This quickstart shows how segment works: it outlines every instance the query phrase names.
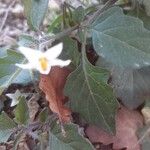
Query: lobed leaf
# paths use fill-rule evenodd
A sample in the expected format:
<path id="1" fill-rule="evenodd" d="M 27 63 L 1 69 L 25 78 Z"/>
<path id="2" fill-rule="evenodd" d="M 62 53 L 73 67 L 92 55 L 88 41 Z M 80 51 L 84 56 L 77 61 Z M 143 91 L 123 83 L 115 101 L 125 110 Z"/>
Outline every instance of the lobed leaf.
<path id="1" fill-rule="evenodd" d="M 52 128 L 50 132 L 49 133 L 49 144 L 50 150 L 78 150 L 82 148 L 86 149 L 87 150 L 94 150 L 94 148 L 86 138 L 84 138 L 80 131 L 79 127 L 77 125 L 73 124 L 66 124 L 64 127 L 65 133 L 66 131 L 65 136 L 62 134 L 62 129 L 61 131 L 60 125 L 55 123 Z"/>
<path id="2" fill-rule="evenodd" d="M 98 66 L 104 66 L 111 71 L 112 76 L 112 80 L 111 84 L 112 84 L 117 96 L 121 99 L 124 104 L 130 108 L 137 108 L 146 98 L 149 94 L 150 86 L 148 75 L 149 75 L 150 57 L 150 31 L 144 28 L 143 23 L 140 19 L 129 16 L 124 15 L 122 9 L 118 7 L 113 7 L 108 10 L 98 17 L 91 27 L 93 44 L 95 50 L 101 58 L 97 64 Z"/>
<path id="3" fill-rule="evenodd" d="M 122 68 L 129 67 L 133 68 L 137 68 L 150 65 L 150 32 L 144 28 L 142 21 L 137 18 L 136 18 L 129 16 L 124 15 L 121 9 L 122 8 L 114 7 L 104 13 L 101 17 L 101 18 L 97 19 L 91 28 L 92 32 L 92 36 L 93 44 L 95 50 L 98 54 L 99 55 L 103 57 L 109 62 L 118 67 Z"/>
<path id="4" fill-rule="evenodd" d="M 82 59 L 82 64 L 69 76 L 67 81 L 66 83 L 65 92 L 67 96 L 69 96 L 71 102 L 70 103 L 72 110 L 79 113 L 88 123 L 94 124 L 100 126 L 107 131 L 111 133 L 115 133 L 115 117 L 116 111 L 118 104 L 116 99 L 111 88 L 107 83 L 107 82 L 109 75 L 108 71 L 104 69 L 90 65 L 84 53 L 84 55 Z"/>

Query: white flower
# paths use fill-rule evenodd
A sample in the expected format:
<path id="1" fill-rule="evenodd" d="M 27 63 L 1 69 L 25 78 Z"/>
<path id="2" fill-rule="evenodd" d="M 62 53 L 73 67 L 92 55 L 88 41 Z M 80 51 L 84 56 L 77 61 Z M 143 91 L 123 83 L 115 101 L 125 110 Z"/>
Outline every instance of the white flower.
<path id="1" fill-rule="evenodd" d="M 29 94 L 30 93 L 22 93 L 18 90 L 17 89 L 15 93 L 7 93 L 6 96 L 10 98 L 12 100 L 11 103 L 11 107 L 16 106 L 19 102 L 21 96 L 22 96 L 26 98 Z"/>
<path id="2" fill-rule="evenodd" d="M 59 43 L 59 44 L 49 49 L 45 52 L 38 51 L 30 48 L 24 47 L 19 47 L 20 52 L 26 57 L 29 62 L 30 63 L 24 64 L 16 64 L 16 66 L 17 66 L 24 69 L 36 69 L 42 74 L 48 74 L 50 71 L 52 66 L 58 66 L 63 67 L 69 65 L 71 61 L 69 60 L 64 61 L 60 59 L 57 58 L 60 54 L 61 53 L 63 48 L 63 44 L 61 43 Z"/>

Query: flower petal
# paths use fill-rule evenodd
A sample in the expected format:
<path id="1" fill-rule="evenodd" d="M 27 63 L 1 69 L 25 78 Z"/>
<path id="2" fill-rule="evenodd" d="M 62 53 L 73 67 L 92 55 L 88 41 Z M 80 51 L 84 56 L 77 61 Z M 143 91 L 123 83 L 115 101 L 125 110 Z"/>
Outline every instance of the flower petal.
<path id="1" fill-rule="evenodd" d="M 18 104 L 19 102 L 20 101 L 16 99 L 16 100 L 13 99 L 10 106 L 12 107 Z"/>
<path id="2" fill-rule="evenodd" d="M 59 66 L 63 67 L 69 65 L 71 61 L 72 60 L 65 60 L 65 61 L 58 59 L 54 59 L 51 63 L 50 61 L 51 64 L 49 65 L 54 66 Z"/>
<path id="3" fill-rule="evenodd" d="M 30 63 L 26 64 L 14 64 L 17 66 L 23 69 L 33 69 L 35 67 Z"/>
<path id="4" fill-rule="evenodd" d="M 20 47 L 18 48 L 21 53 L 31 62 L 33 62 L 33 61 L 38 59 L 42 54 L 43 56 L 43 53 L 37 50 L 32 49 L 27 47 Z"/>
<path id="5" fill-rule="evenodd" d="M 48 59 L 53 59 L 59 56 L 62 51 L 63 47 L 63 43 L 60 43 L 56 45 L 49 49 L 45 52 L 45 57 L 50 58 Z"/>

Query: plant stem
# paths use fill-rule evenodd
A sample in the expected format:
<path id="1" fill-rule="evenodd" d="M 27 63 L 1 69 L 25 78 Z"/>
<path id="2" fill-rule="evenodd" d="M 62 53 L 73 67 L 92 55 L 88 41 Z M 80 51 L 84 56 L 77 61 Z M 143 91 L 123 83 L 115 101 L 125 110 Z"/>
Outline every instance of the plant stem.
<path id="1" fill-rule="evenodd" d="M 60 39 L 61 38 L 65 36 L 70 34 L 72 32 L 79 28 L 87 27 L 89 24 L 93 23 L 96 18 L 102 13 L 109 8 L 116 2 L 119 0 L 110 0 L 101 8 L 100 8 L 93 14 L 92 15 L 88 20 L 81 22 L 81 23 L 74 26 L 65 30 L 64 31 L 52 36 L 48 36 L 41 38 L 42 39 L 38 42 L 40 42 L 42 47 L 47 45 L 52 42 L 52 40 Z"/>
<path id="2" fill-rule="evenodd" d="M 65 30 L 64 31 L 57 34 L 56 35 L 48 36 L 41 38 L 40 42 L 42 46 L 43 45 L 48 45 L 51 41 L 52 40 L 60 39 L 60 38 L 65 36 L 66 35 L 70 34 L 71 32 L 79 28 L 79 24 L 77 25 L 76 25 L 72 27 Z"/>
<path id="3" fill-rule="evenodd" d="M 110 1 L 106 1 L 108 2 L 101 8 L 96 11 L 87 22 L 87 26 L 88 25 L 94 22 L 97 17 L 102 13 L 109 8 L 119 0 L 108 0 Z"/>

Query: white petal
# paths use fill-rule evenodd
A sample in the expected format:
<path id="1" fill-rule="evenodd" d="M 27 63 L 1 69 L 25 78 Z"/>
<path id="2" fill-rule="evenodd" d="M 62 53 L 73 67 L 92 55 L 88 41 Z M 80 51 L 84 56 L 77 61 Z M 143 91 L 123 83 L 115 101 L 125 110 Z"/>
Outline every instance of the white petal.
<path id="1" fill-rule="evenodd" d="M 33 69 L 35 67 L 30 63 L 26 64 L 14 64 L 17 66 L 23 69 Z"/>
<path id="2" fill-rule="evenodd" d="M 18 104 L 19 102 L 16 98 L 16 100 L 13 99 L 10 106 L 12 107 Z"/>
<path id="3" fill-rule="evenodd" d="M 15 93 L 11 94 L 8 93 L 8 94 L 5 95 L 11 99 L 11 107 L 12 107 L 18 104 L 19 101 L 18 99 L 20 94 L 21 94 L 19 93 L 19 95 L 17 95 L 18 94 L 18 90 Z M 19 92 L 20 92 L 20 91 Z"/>
<path id="4" fill-rule="evenodd" d="M 43 53 L 37 50 L 32 49 L 27 47 L 20 47 L 18 48 L 21 53 L 31 62 L 38 59 Z"/>
<path id="5" fill-rule="evenodd" d="M 68 60 L 64 61 L 59 59 L 54 59 L 51 63 L 50 61 L 51 64 L 49 65 L 54 66 L 59 66 L 63 67 L 69 65 L 71 61 L 72 60 Z"/>
<path id="6" fill-rule="evenodd" d="M 61 54 L 63 47 L 63 43 L 60 43 L 56 45 L 49 49 L 45 52 L 45 57 L 47 57 L 49 59 L 53 59 L 57 57 Z"/>

